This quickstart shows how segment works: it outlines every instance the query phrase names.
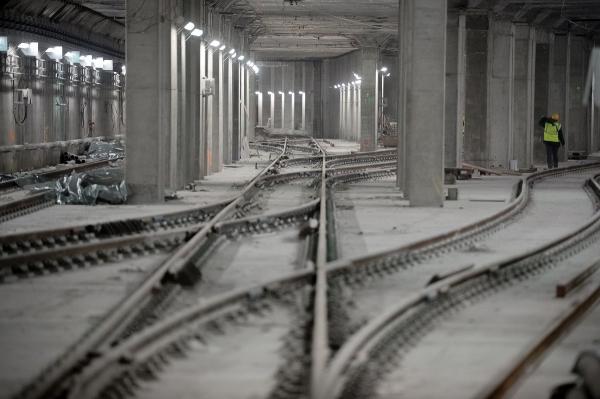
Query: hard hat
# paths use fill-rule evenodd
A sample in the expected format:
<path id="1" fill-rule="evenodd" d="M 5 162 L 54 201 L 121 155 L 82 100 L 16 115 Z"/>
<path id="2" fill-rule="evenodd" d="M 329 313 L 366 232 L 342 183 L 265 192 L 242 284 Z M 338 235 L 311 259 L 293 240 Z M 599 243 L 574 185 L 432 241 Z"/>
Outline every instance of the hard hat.
<path id="1" fill-rule="evenodd" d="M 554 120 L 558 121 L 559 119 L 559 114 L 557 113 L 553 113 L 551 117 Z"/>

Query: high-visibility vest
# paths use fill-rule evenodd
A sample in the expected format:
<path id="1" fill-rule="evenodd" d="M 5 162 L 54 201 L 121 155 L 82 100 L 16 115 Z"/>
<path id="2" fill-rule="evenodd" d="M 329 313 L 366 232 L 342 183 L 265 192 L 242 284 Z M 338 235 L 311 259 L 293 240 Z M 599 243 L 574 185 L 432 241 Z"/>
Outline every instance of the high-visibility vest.
<path id="1" fill-rule="evenodd" d="M 560 122 L 548 123 L 549 122 L 545 123 L 544 132 L 544 141 L 550 142 L 554 142 L 558 143 L 559 141 L 559 136 L 558 131 L 560 130 L 561 126 Z"/>

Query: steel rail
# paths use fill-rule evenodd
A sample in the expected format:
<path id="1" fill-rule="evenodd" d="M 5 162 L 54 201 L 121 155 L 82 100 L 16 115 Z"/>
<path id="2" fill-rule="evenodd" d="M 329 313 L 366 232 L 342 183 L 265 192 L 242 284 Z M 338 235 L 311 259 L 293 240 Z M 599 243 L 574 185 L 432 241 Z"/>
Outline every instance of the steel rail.
<path id="1" fill-rule="evenodd" d="M 549 328 L 526 350 L 522 353 L 514 364 L 501 374 L 501 376 L 492 382 L 479 393 L 475 397 L 479 399 L 500 399 L 505 397 L 518 383 L 524 379 L 526 372 L 531 372 L 539 360 L 552 349 L 554 344 L 562 337 L 580 320 L 585 316 L 586 312 L 597 304 L 600 299 L 600 284 L 597 284 L 595 289 L 576 303 L 574 307 L 566 312 Z"/>
<path id="2" fill-rule="evenodd" d="M 64 389 L 70 378 L 77 373 L 85 359 L 91 360 L 92 355 L 107 351 L 110 345 L 106 338 L 113 336 L 116 330 L 149 300 L 151 293 L 165 282 L 172 281 L 181 283 L 187 268 L 194 267 L 193 263 L 202 243 L 211 232 L 215 225 L 237 209 L 249 198 L 257 183 L 267 172 L 277 165 L 280 159 L 288 151 L 285 145 L 280 155 L 251 180 L 248 184 L 236 198 L 224 207 L 189 240 L 175 251 L 169 258 L 153 271 L 147 277 L 134 291 L 113 308 L 99 324 L 64 354 L 59 360 L 19 393 L 18 398 L 44 398 L 55 397 L 57 393 Z"/>
<path id="3" fill-rule="evenodd" d="M 312 399 L 333 399 L 339 397 L 348 380 L 350 368 L 357 368 L 369 359 L 369 352 L 377 345 L 408 315 L 420 306 L 425 306 L 437 298 L 467 287 L 468 283 L 482 277 L 497 276 L 503 271 L 522 262 L 544 255 L 549 250 L 559 250 L 561 245 L 566 245 L 582 235 L 588 235 L 592 234 L 600 229 L 600 211 L 596 211 L 591 219 L 573 231 L 536 248 L 474 269 L 469 269 L 427 287 L 403 300 L 398 304 L 387 309 L 362 327 L 349 338 L 332 359 L 319 384 L 320 392 Z M 587 181 L 596 196 L 600 196 L 600 185 L 593 178 Z M 526 185 L 526 192 L 530 185 Z"/>
<path id="4" fill-rule="evenodd" d="M 311 358 L 310 385 L 311 397 L 319 389 L 318 385 L 322 374 L 326 367 L 330 352 L 329 343 L 328 327 L 327 296 L 327 277 L 326 273 L 327 255 L 328 248 L 327 243 L 327 176 L 326 151 L 314 140 L 322 154 L 319 217 L 317 252 L 315 267 L 315 282 L 313 302 L 313 324 L 311 340 Z"/>
<path id="5" fill-rule="evenodd" d="M 82 267 L 102 262 L 110 257 L 105 252 L 121 252 L 127 255 L 140 254 L 160 248 L 169 250 L 188 239 L 190 234 L 195 233 L 204 220 L 225 207 L 232 200 L 228 200 L 204 207 L 141 218 L 134 218 L 129 220 L 30 232 L 0 237 L 0 282 L 10 281 L 12 277 L 25 278 Z M 223 222 L 216 225 L 214 231 L 232 234 L 256 233 L 304 221 L 315 211 L 315 200 L 303 205 L 278 212 L 265 214 Z M 321 171 L 315 170 L 265 176 L 257 183 L 257 187 L 275 184 L 281 184 L 294 179 L 319 177 Z M 377 163 L 343 167 L 329 170 L 328 177 L 386 166 L 390 163 Z"/>
<path id="6" fill-rule="evenodd" d="M 29 213 L 48 207 L 53 206 L 55 203 L 54 193 L 49 190 L 29 195 L 20 199 L 7 202 L 0 204 L 0 223 L 4 222 Z"/>
<path id="7" fill-rule="evenodd" d="M 136 377 L 131 374 L 132 370 L 142 366 L 145 362 L 160 364 L 161 354 L 170 347 L 178 346 L 185 337 L 192 338 L 195 330 L 186 327 L 193 323 L 205 322 L 226 313 L 227 307 L 240 306 L 241 302 L 246 301 L 254 303 L 260 299 L 294 292 L 294 287 L 301 288 L 315 282 L 316 270 L 308 269 L 288 275 L 248 289 L 238 289 L 211 299 L 205 303 L 199 304 L 182 310 L 147 328 L 103 353 L 99 359 L 84 369 L 73 382 L 72 398 L 86 397 L 93 397 L 105 384 L 121 376 L 120 382 L 123 386 L 123 392 L 134 389 Z M 156 365 L 157 372 L 162 366 Z M 369 178 L 364 173 L 362 178 Z M 353 266 L 349 263 L 348 271 Z M 152 362 L 153 355 L 157 360 Z M 231 311 L 238 312 L 239 308 Z"/>
<path id="8" fill-rule="evenodd" d="M 203 221 L 221 210 L 235 199 L 227 200 L 183 210 L 170 211 L 157 214 L 123 220 L 71 226 L 52 229 L 45 229 L 0 236 L 0 262 L 4 257 L 17 253 L 24 253 L 43 247 L 52 248 L 89 240 L 114 236 L 124 236 L 149 231 L 155 231 L 161 229 L 167 229 L 179 226 L 192 224 Z"/>

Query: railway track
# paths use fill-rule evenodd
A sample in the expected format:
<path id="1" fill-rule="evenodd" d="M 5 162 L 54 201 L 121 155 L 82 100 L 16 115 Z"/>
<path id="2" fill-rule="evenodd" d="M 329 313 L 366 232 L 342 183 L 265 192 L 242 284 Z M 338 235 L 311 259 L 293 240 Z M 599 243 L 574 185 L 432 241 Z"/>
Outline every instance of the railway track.
<path id="1" fill-rule="evenodd" d="M 542 245 L 483 264 L 467 266 L 445 276 L 428 286 L 397 298 L 395 304 L 389 306 L 355 331 L 351 336 L 347 337 L 331 360 L 320 384 L 322 388 L 317 398 L 344 398 L 388 396 L 397 394 L 399 373 L 403 371 L 406 379 L 407 369 L 399 365 L 407 357 L 406 353 L 413 350 L 418 351 L 423 336 L 431 332 L 438 324 L 459 310 L 484 300 L 494 292 L 505 289 L 518 282 L 552 269 L 559 263 L 591 247 L 600 237 L 600 213 L 597 206 L 600 195 L 600 186 L 595 179 L 587 179 L 586 186 L 594 195 L 594 214 L 574 229 Z M 418 382 L 410 387 L 421 389 L 410 393 L 417 395 L 439 395 L 442 388 L 448 397 L 470 397 L 468 389 L 453 388 L 450 383 L 434 388 Z M 424 379 L 429 380 L 439 370 L 458 366 L 439 360 L 440 366 L 428 367 Z M 459 359 L 459 354 L 446 351 L 449 359 Z M 382 269 L 378 273 L 385 275 L 390 274 Z M 358 302 L 362 299 L 353 294 L 354 299 Z M 489 314 L 495 321 L 498 315 Z M 416 353 L 411 360 L 419 358 Z M 497 397 L 484 395 L 475 397 Z M 493 363 L 492 358 L 487 357 L 489 362 Z M 469 324 L 470 329 L 477 328 Z M 467 371 L 464 375 L 473 375 Z"/>
<path id="2" fill-rule="evenodd" d="M 211 205 L 139 218 L 133 218 L 121 221 L 43 230 L 5 236 L 0 236 L 0 282 L 11 281 L 17 278 L 25 278 L 85 267 L 122 258 L 169 251 L 186 241 L 202 227 L 204 223 L 228 205 L 233 200 L 226 200 Z M 252 215 L 256 217 L 222 223 L 215 228 L 231 230 L 233 226 L 238 226 L 231 234 L 238 234 L 238 230 L 259 232 L 301 222 L 304 215 L 314 206 L 310 203 L 289 209 L 290 195 L 296 202 L 309 194 L 302 194 L 303 186 L 278 198 L 282 205 L 278 205 L 276 199 L 269 198 L 243 204 L 236 211 L 234 217 L 241 218 Z M 318 177 L 318 171 L 303 171 L 268 175 L 256 182 L 256 189 L 263 190 L 296 181 L 301 181 Z M 350 174 L 365 170 L 386 167 L 390 163 L 377 163 L 351 166 L 334 169 L 329 173 L 339 175 Z M 272 213 L 260 217 L 263 207 L 269 208 Z M 281 209 L 281 214 L 273 213 L 274 209 Z M 269 204 L 260 205 L 261 201 Z"/>
<path id="3" fill-rule="evenodd" d="M 338 349 L 332 343 L 332 324 L 339 315 L 334 299 L 339 293 L 338 279 L 356 280 L 364 272 L 381 274 L 383 269 L 401 268 L 402 262 L 412 262 L 427 252 L 434 253 L 458 242 L 471 242 L 488 233 L 525 208 L 529 192 L 529 185 L 543 178 L 563 173 L 573 173 L 585 167 L 543 172 L 523 180 L 513 203 L 492 217 L 445 235 L 421 243 L 349 262 L 334 262 L 336 252 L 332 194 L 337 184 L 387 176 L 396 172 L 394 162 L 381 158 L 364 157 L 372 166 L 353 165 L 351 161 L 334 164 L 338 168 L 328 168 L 326 154 L 321 150 L 320 169 L 288 173 L 270 173 L 285 153 L 286 149 L 237 197 L 222 208 L 212 217 L 194 227 L 196 231 L 129 296 L 95 328 L 22 392 L 19 398 L 55 397 L 125 397 L 135 392 L 139 385 L 150 383 L 173 360 L 189 353 L 209 340 L 225 335 L 224 331 L 248 318 L 259 325 L 266 319 L 259 314 L 266 312 L 277 317 L 285 327 L 274 336 L 284 339 L 283 358 L 275 357 L 276 382 L 269 394 L 296 396 L 310 392 L 313 397 L 318 397 L 325 386 L 321 376 L 329 373 L 330 364 L 329 348 Z M 263 281 L 251 287 L 235 287 L 204 298 L 201 303 L 187 304 L 182 308 L 169 308 L 184 289 L 203 279 L 197 267 L 205 261 L 202 255 L 209 254 L 217 233 L 232 237 L 243 236 L 253 232 L 275 230 L 305 222 L 310 231 L 306 246 L 306 268 L 285 273 L 269 281 Z M 252 192 L 273 184 L 294 180 L 296 178 L 309 178 L 318 181 L 318 199 L 287 211 L 258 215 L 243 214 L 236 220 L 230 220 L 231 216 L 253 197 Z M 311 215 L 318 215 L 319 221 L 309 223 Z M 230 359 L 235 359 L 235 353 L 229 353 Z M 247 324 L 239 328 L 248 330 Z"/>

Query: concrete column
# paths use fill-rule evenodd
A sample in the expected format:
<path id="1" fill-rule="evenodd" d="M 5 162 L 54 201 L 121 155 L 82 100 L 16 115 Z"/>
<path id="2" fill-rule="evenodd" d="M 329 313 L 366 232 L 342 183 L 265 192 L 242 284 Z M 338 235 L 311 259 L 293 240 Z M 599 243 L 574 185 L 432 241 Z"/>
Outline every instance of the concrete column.
<path id="1" fill-rule="evenodd" d="M 223 51 L 218 51 L 217 61 L 218 63 L 218 82 L 217 84 L 218 88 L 217 92 L 218 98 L 217 97 L 218 107 L 217 111 L 218 123 L 218 134 L 216 142 L 214 163 L 215 171 L 219 171 L 223 169 L 224 149 L 224 145 L 225 141 L 224 137 L 225 129 L 225 101 L 224 73 L 223 56 Z"/>
<path id="2" fill-rule="evenodd" d="M 188 135 L 189 131 L 186 127 L 186 110 L 185 105 L 187 102 L 186 61 L 186 56 L 185 35 L 180 33 L 176 37 L 177 43 L 175 56 L 177 57 L 177 75 L 173 77 L 177 88 L 177 93 L 171 99 L 171 111 L 173 115 L 177 115 L 177 119 L 173 122 L 176 135 L 176 139 L 171 141 L 171 157 L 176 157 L 170 161 L 175 170 L 171 170 L 171 176 L 170 189 L 177 190 L 183 187 L 186 182 L 186 178 L 189 173 L 188 170 L 190 163 L 188 159 L 187 146 L 190 139 Z"/>
<path id="3" fill-rule="evenodd" d="M 198 180 L 200 176 L 200 124 L 199 113 L 201 112 L 200 77 L 200 44 L 194 40 L 188 40 L 186 43 L 186 79 L 187 93 L 185 105 L 187 121 L 186 125 L 189 141 L 185 143 L 188 155 L 189 169 L 189 173 L 186 179 L 188 181 Z"/>
<path id="4" fill-rule="evenodd" d="M 535 67 L 535 53 L 536 47 L 535 32 L 535 28 L 527 25 L 516 25 L 515 30 L 514 53 L 515 60 L 514 65 L 514 85 L 512 110 L 513 110 L 514 125 L 512 155 L 512 159 L 517 160 L 519 168 L 529 167 L 532 163 L 533 155 L 533 141 L 534 123 L 534 119 Z"/>
<path id="5" fill-rule="evenodd" d="M 443 171 L 445 108 L 445 69 L 447 0 L 406 0 L 405 17 L 401 19 L 401 23 L 408 23 L 407 30 L 409 34 L 402 41 L 406 75 L 404 84 L 406 104 L 405 112 L 406 124 L 406 187 L 411 206 L 443 206 Z M 361 101 L 363 106 L 368 102 Z"/>
<path id="6" fill-rule="evenodd" d="M 491 166 L 508 168 L 510 159 L 513 159 L 513 111 L 512 102 L 514 86 L 514 24 L 504 21 L 490 20 L 490 33 L 488 37 L 488 88 L 487 92 L 488 112 L 487 126 L 488 136 L 488 160 Z"/>
<path id="7" fill-rule="evenodd" d="M 569 133 L 567 129 L 568 123 L 568 109 L 566 100 L 568 95 L 568 87 L 567 78 L 569 75 L 569 61 L 568 50 L 570 41 L 567 35 L 557 35 L 551 34 L 549 42 L 549 56 L 550 60 L 548 94 L 548 108 L 545 113 L 546 116 L 556 112 L 560 114 L 561 120 L 561 124 L 563 124 L 565 133 L 565 141 L 568 142 Z M 565 151 L 561 148 L 559 155 L 560 160 L 565 160 Z M 545 150 L 542 159 L 545 163 Z"/>
<path id="8" fill-rule="evenodd" d="M 227 58 L 227 86 L 225 90 L 226 92 L 226 125 L 225 144 L 224 163 L 229 164 L 232 162 L 233 121 L 233 97 L 232 93 L 233 89 L 233 68 L 231 56 Z"/>
<path id="9" fill-rule="evenodd" d="M 206 135 L 207 163 L 207 174 L 211 174 L 215 171 L 214 164 L 215 137 L 218 133 L 217 117 L 215 115 L 216 111 L 215 96 L 214 91 L 213 94 L 205 97 L 206 99 Z M 214 55 L 211 47 L 207 47 L 206 69 L 207 81 L 214 81 L 215 76 L 214 65 Z M 217 89 L 216 85 L 213 86 Z"/>
<path id="10" fill-rule="evenodd" d="M 354 127 L 353 131 L 354 140 L 358 140 L 359 135 L 361 130 L 361 110 L 360 106 L 361 98 L 361 85 L 356 83 L 353 87 L 353 93 L 354 97 L 353 104 L 353 108 L 354 122 L 353 120 Z"/>
<path id="11" fill-rule="evenodd" d="M 567 97 L 569 111 L 565 129 L 569 139 L 567 147 L 567 151 L 584 151 L 589 153 L 591 149 L 590 145 L 589 134 L 590 130 L 588 108 L 582 101 L 584 93 L 590 51 L 588 39 L 584 37 L 571 35 L 569 51 L 570 56 L 569 69 L 569 94 Z"/>
<path id="12" fill-rule="evenodd" d="M 379 55 L 378 48 L 370 47 L 361 49 L 361 75 L 362 80 L 361 84 L 360 125 L 360 145 L 361 151 L 371 151 L 377 149 L 377 122 L 378 94 L 377 69 L 378 71 L 377 63 Z"/>
<path id="13" fill-rule="evenodd" d="M 256 93 L 257 97 L 257 125 L 259 126 L 263 126 L 263 93 L 264 92 L 260 91 Z"/>
<path id="14" fill-rule="evenodd" d="M 247 135 L 249 139 L 254 138 L 255 134 L 255 130 L 257 123 L 257 114 L 256 112 L 257 106 L 256 106 L 258 98 L 255 93 L 256 89 L 256 77 L 249 67 L 246 69 L 247 79 L 247 90 L 248 112 L 248 117 L 249 121 L 248 125 L 248 131 Z"/>
<path id="15" fill-rule="evenodd" d="M 295 129 L 295 120 L 296 116 L 295 111 L 295 93 L 292 89 L 290 96 L 291 111 L 290 122 L 290 128 L 293 132 Z"/>
<path id="16" fill-rule="evenodd" d="M 172 8 L 172 0 L 160 0 L 153 2 L 147 2 L 143 0 L 129 0 L 127 4 L 127 14 L 129 22 L 127 26 L 127 51 L 126 56 L 129 73 L 127 80 L 127 105 L 126 114 L 128 126 L 127 137 L 127 155 L 126 178 L 130 195 L 128 200 L 132 203 L 164 202 L 164 189 L 168 182 L 169 153 L 170 135 L 173 134 L 171 100 L 176 88 L 173 84 L 172 74 L 174 74 L 172 53 L 176 50 L 175 43 L 176 31 L 171 22 L 175 17 L 169 13 Z"/>
<path id="17" fill-rule="evenodd" d="M 281 111 L 281 129 L 285 129 L 285 94 L 283 91 L 279 91 L 278 94 L 280 99 L 281 105 L 280 109 Z"/>
<path id="18" fill-rule="evenodd" d="M 551 66 L 553 59 L 550 43 L 550 37 L 553 42 L 554 35 L 543 32 L 536 32 L 535 70 L 534 75 L 535 82 L 534 86 L 534 116 L 533 121 L 534 125 L 532 146 L 533 158 L 532 162 L 535 164 L 545 164 L 546 160 L 546 154 L 545 147 L 543 143 L 543 129 L 537 125 L 539 118 L 548 114 L 549 88 L 549 75 Z"/>
<path id="19" fill-rule="evenodd" d="M 465 72 L 465 103 L 463 149 L 463 156 L 466 161 L 487 167 L 489 138 L 487 132 L 488 92 L 488 49 L 489 23 L 487 15 L 466 15 Z"/>
<path id="20" fill-rule="evenodd" d="M 240 91 L 239 79 L 240 81 L 239 67 L 233 64 L 232 85 L 232 130 L 232 161 L 236 161 L 240 159 L 240 121 L 239 123 L 240 115 Z"/>
<path id="21" fill-rule="evenodd" d="M 200 71 L 201 89 L 202 87 L 200 98 L 200 111 L 198 115 L 200 127 L 200 176 L 201 178 L 208 175 L 208 142 L 207 138 L 208 134 L 208 124 L 207 111 L 208 97 L 204 93 L 204 86 L 206 85 L 207 73 L 207 54 L 205 42 L 201 42 L 200 47 Z"/>
<path id="22" fill-rule="evenodd" d="M 464 14 L 448 13 L 447 38 L 446 77 L 446 114 L 445 137 L 445 167 L 462 167 L 462 146 L 464 130 L 465 96 L 466 48 L 466 17 Z"/>

